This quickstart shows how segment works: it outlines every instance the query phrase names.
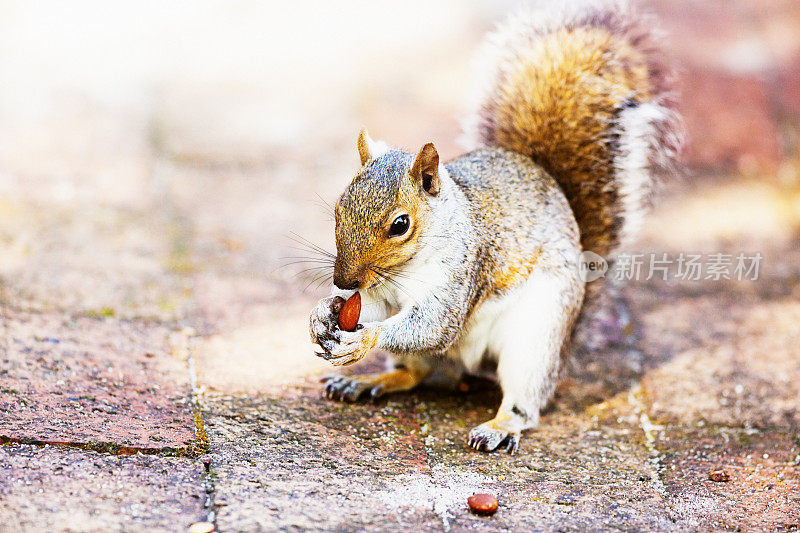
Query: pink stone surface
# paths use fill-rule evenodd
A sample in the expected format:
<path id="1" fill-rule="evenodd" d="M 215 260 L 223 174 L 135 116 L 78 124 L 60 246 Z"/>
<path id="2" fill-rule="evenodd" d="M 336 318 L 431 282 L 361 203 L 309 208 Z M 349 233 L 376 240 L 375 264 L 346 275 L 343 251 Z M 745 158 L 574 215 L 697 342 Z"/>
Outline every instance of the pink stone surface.
<path id="1" fill-rule="evenodd" d="M 708 428 L 683 433 L 668 432 L 668 438 L 661 439 L 658 446 L 663 455 L 663 478 L 668 501 L 677 510 L 687 515 L 694 514 L 697 525 L 728 530 L 791 530 L 797 527 L 797 520 L 800 515 L 800 473 L 798 469 L 797 443 L 790 432 L 763 431 L 732 428 Z M 729 476 L 728 482 L 714 482 L 709 479 L 709 471 L 723 469 Z"/>
<path id="2" fill-rule="evenodd" d="M 751 161 L 760 168 L 774 170 L 781 158 L 781 141 L 777 118 L 773 113 L 769 86 L 757 75 L 732 74 L 723 70 L 693 68 L 682 77 L 681 90 L 684 95 L 679 106 L 684 116 L 689 142 L 684 156 L 691 164 L 704 167 L 733 166 L 752 166 Z"/>
<path id="3" fill-rule="evenodd" d="M 655 13 L 666 34 L 663 40 L 664 51 L 676 62 L 682 114 L 686 120 L 687 144 L 684 159 L 689 166 L 707 168 L 739 168 L 743 170 L 774 171 L 784 156 L 790 153 L 797 140 L 786 127 L 797 120 L 798 100 L 796 93 L 797 57 L 800 52 L 800 15 L 796 2 L 747 0 L 695 2 L 690 0 L 672 0 L 668 2 L 654 1 L 644 2 L 646 9 Z M 793 112 L 794 117 L 784 116 Z"/>
<path id="4" fill-rule="evenodd" d="M 329 287 L 309 248 L 335 249 L 331 205 L 359 167 L 354 140 L 361 125 L 388 144 L 412 149 L 431 139 L 445 158 L 457 155 L 462 96 L 467 96 L 468 64 L 482 33 L 507 14 L 516 1 L 444 1 L 425 4 L 427 17 L 419 18 L 421 2 L 308 4 L 293 21 L 266 3 L 210 4 L 187 15 L 173 11 L 182 38 L 168 31 L 169 9 L 136 5 L 136 17 L 83 26 L 79 42 L 40 23 L 59 3 L 21 3 L 0 18 L 4 47 L 0 64 L 10 83 L 0 86 L 0 448 L 0 531 L 185 531 L 191 522 L 211 520 L 220 531 L 407 531 L 578 530 L 617 531 L 796 530 L 798 510 L 800 290 L 800 179 L 797 163 L 800 115 L 800 7 L 797 0 L 652 0 L 645 3 L 661 17 L 666 52 L 677 59 L 688 141 L 689 180 L 674 176 L 634 251 L 764 252 L 764 269 L 758 283 L 639 281 L 622 290 L 630 320 L 609 347 L 578 353 L 537 428 L 525 433 L 517 455 L 475 453 L 465 443 L 470 429 L 494 416 L 502 395 L 494 383 L 469 379 L 467 391 L 430 385 L 369 404 L 340 404 L 323 399 L 316 374 L 335 370 L 314 355 L 307 334 L 308 311 Z M 120 94 L 116 72 L 85 67 L 119 64 L 119 46 L 108 46 L 109 31 L 136 50 L 153 49 L 156 55 L 121 67 L 129 75 Z M 475 491 L 497 494 L 501 507 L 491 519 L 470 514 L 465 499 Z M 35 50 L 71 80 L 70 89 L 27 55 L 36 31 L 67 46 L 46 43 Z M 70 4 L 54 14 L 66 29 L 92 19 L 84 6 Z M 207 428 L 209 450 L 203 457 L 176 457 L 196 451 L 195 414 Z M 271 47 L 268 24 L 284 25 L 297 47 Z M 336 46 L 323 50 L 314 39 L 327 27 L 337 31 Z M 708 471 L 720 467 L 731 474 L 727 484 L 708 481 Z M 201 410 L 191 408 L 189 352 Z M 353 372 L 377 372 L 383 363 L 370 357 Z M 190 344 L 176 324 L 195 328 Z M 185 46 L 192 46 L 196 61 L 185 63 Z"/>
<path id="5" fill-rule="evenodd" d="M 169 328 L 135 321 L 22 313 L 6 309 L 0 317 L 3 331 L 3 342 L 0 353 L 0 439 L 8 441 L 54 443 L 119 448 L 123 451 L 160 450 L 188 451 L 194 442 L 194 420 L 184 362 L 169 353 Z"/>

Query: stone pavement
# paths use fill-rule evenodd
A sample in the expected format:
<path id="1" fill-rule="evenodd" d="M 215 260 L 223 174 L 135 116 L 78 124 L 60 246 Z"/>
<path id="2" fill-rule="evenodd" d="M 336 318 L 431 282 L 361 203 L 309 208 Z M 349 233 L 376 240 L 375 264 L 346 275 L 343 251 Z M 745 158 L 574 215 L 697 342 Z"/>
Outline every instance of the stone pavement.
<path id="1" fill-rule="evenodd" d="M 306 313 L 327 289 L 291 258 L 308 254 L 306 240 L 332 249 L 332 224 L 326 210 L 356 168 L 355 134 L 362 123 L 394 144 L 410 146 L 432 137 L 449 156 L 457 153 L 457 107 L 449 88 L 462 85 L 472 44 L 507 3 L 443 2 L 429 6 L 430 20 L 416 21 L 421 1 L 375 11 L 357 2 L 331 8 L 312 2 L 290 15 L 248 4 L 233 12 L 211 3 L 182 21 L 183 39 L 205 52 L 205 70 L 189 65 L 167 32 L 169 16 L 142 6 L 162 32 L 115 20 L 119 30 L 112 52 L 126 52 L 126 69 L 116 68 L 89 7 L 63 13 L 54 2 L 50 16 L 80 23 L 93 52 L 67 59 L 69 46 L 35 49 L 36 73 L 19 61 L 28 33 L 73 42 L 41 20 L 40 8 L 19 6 L 0 25 L 0 65 L 17 81 L 0 87 L 0 415 L 0 531 L 185 531 L 193 522 L 210 520 L 219 531 L 484 530 L 792 531 L 800 528 L 800 167 L 797 90 L 800 14 L 791 2 L 693 2 L 654 2 L 668 29 L 688 37 L 675 40 L 672 52 L 683 61 L 687 127 L 696 135 L 687 155 L 693 171 L 670 184 L 634 252 L 763 254 L 758 281 L 653 279 L 630 282 L 621 292 L 632 321 L 612 347 L 577 353 L 539 429 L 525 434 L 517 455 L 475 453 L 465 445 L 468 429 L 489 418 L 501 399 L 495 384 L 475 377 L 458 389 L 441 382 L 366 405 L 334 404 L 321 398 L 318 378 L 332 369 L 311 352 Z M 296 17 L 310 17 L 311 31 L 348 30 L 314 62 L 288 63 L 270 52 L 263 31 L 279 32 Z M 465 499 L 474 492 L 492 492 L 501 502 L 496 515 L 485 519 L 468 513 Z M 222 19 L 242 34 L 218 33 L 223 54 L 202 47 Z M 304 56 L 302 29 L 282 34 Z M 293 82 L 279 88 L 253 64 Z M 134 54 L 138 42 L 150 42 L 152 57 Z M 432 78 L 406 76 L 412 68 L 437 73 Z M 712 482 L 709 473 L 721 468 L 729 481 Z M 378 367 L 378 355 L 354 371 Z M 381 44 L 365 52 L 360 44 L 371 39 Z"/>

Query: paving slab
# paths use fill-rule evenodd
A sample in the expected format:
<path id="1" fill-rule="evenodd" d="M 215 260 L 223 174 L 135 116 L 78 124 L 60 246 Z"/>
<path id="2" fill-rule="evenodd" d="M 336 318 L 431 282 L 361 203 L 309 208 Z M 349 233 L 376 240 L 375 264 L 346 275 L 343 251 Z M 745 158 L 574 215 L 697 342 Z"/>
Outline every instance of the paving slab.
<path id="1" fill-rule="evenodd" d="M 280 159 L 270 160 L 258 166 L 195 165 L 166 160 L 158 169 L 170 201 L 183 220 L 192 224 L 193 250 L 202 271 L 215 270 L 225 274 L 246 273 L 259 278 L 287 279 L 300 268 L 280 268 L 290 262 L 282 259 L 311 255 L 306 244 L 297 241 L 306 239 L 329 250 L 334 250 L 332 206 L 338 196 L 357 171 L 359 161 L 355 146 L 356 129 L 345 147 L 321 144 L 314 158 L 308 158 L 305 152 L 282 150 Z M 321 175 L 327 179 L 315 179 Z"/>
<path id="2" fill-rule="evenodd" d="M 731 295 L 728 291 L 726 296 L 717 298 L 712 309 L 700 302 L 686 298 L 672 301 L 650 315 L 648 335 L 655 338 L 665 335 L 685 335 L 690 339 L 696 336 L 670 322 L 670 333 L 663 332 L 664 316 L 683 316 L 689 329 L 697 330 L 700 322 L 715 324 L 706 328 L 718 331 L 726 329 L 732 330 L 727 336 L 717 335 L 708 342 L 683 349 L 678 345 L 672 359 L 646 375 L 642 383 L 650 404 L 650 412 L 654 419 L 692 423 L 697 421 L 735 426 L 800 428 L 800 413 L 798 409 L 800 365 L 798 350 L 800 343 L 800 305 L 794 300 L 738 303 L 730 301 Z"/>
<path id="3" fill-rule="evenodd" d="M 743 531 L 793 531 L 800 527 L 800 443 L 795 432 L 706 425 L 699 427 L 666 426 L 655 441 L 655 446 L 661 454 L 660 472 L 670 506 L 694 528 Z M 724 471 L 727 481 L 714 481 L 710 479 L 710 472 Z"/>
<path id="4" fill-rule="evenodd" d="M 577 413 L 567 406 L 545 415 L 540 429 L 526 433 L 518 455 L 476 453 L 466 445 L 468 429 L 491 417 L 501 397 L 496 386 L 474 379 L 468 394 L 430 385 L 412 394 L 394 396 L 378 404 L 339 404 L 322 399 L 319 386 L 310 384 L 282 397 L 207 397 L 206 420 L 210 439 L 217 520 L 221 529 L 253 530 L 283 527 L 317 531 L 362 529 L 440 531 L 542 529 L 546 530 L 627 529 L 679 529 L 681 523 L 668 506 L 633 406 L 624 399 L 601 408 Z M 476 492 L 491 492 L 500 499 L 500 511 L 491 518 L 480 518 L 469 513 L 465 499 Z"/>
<path id="5" fill-rule="evenodd" d="M 539 428 L 524 433 L 517 455 L 511 456 L 504 453 L 488 454 L 476 452 L 465 445 L 470 428 L 491 418 L 501 399 L 499 388 L 492 383 L 472 381 L 468 393 L 427 389 L 408 403 L 413 404 L 423 426 L 428 460 L 434 472 L 438 469 L 478 473 L 486 478 L 485 489 L 499 498 L 501 508 L 490 520 L 469 514 L 462 498 L 452 510 L 451 526 L 456 530 L 541 530 L 582 531 L 595 529 L 675 529 L 670 510 L 664 500 L 648 450 L 643 444 L 644 436 L 634 412 L 635 408 L 624 396 L 615 403 L 576 409 L 569 403 L 556 402 L 543 416 Z"/>
<path id="6" fill-rule="evenodd" d="M 10 77 L 0 90 L 0 120 L 6 126 L 0 134 L 0 195 L 4 198 L 23 198 L 27 201 L 61 204 L 109 205 L 140 208 L 152 205 L 157 198 L 149 180 L 154 154 L 151 136 L 151 116 L 145 99 L 130 93 L 131 87 L 102 96 L 91 90 L 68 89 L 60 84 L 51 85 L 47 79 L 47 67 L 36 71 L 43 79 L 32 80 L 25 75 Z M 17 13 L 3 20 L 4 32 L 12 41 L 11 33 L 28 40 L 36 30 L 15 17 Z M 48 52 L 66 51 L 49 40 Z M 26 47 L 6 41 L 9 50 L 22 50 Z M 0 61 L 9 68 L 9 56 L 3 52 Z M 47 11 L 42 12 L 27 20 L 41 20 Z M 89 56 L 93 52 L 85 51 L 81 56 Z M 52 31 L 48 31 L 49 39 L 53 38 Z"/>
<path id="7" fill-rule="evenodd" d="M 0 317 L 2 332 L 0 353 L 0 441 L 66 444 L 119 453 L 167 451 L 173 453 L 193 453 L 199 444 L 195 438 L 195 418 L 184 352 L 171 353 L 181 338 L 172 328 L 154 323 L 106 318 L 72 317 L 59 314 L 35 314 L 4 309 Z"/>
<path id="8" fill-rule="evenodd" d="M 119 456 L 72 448 L 15 444 L 0 446 L 0 531 L 9 533 L 23 531 L 61 531 L 65 532 L 108 531 L 146 532 L 155 531 L 186 531 L 190 524 L 203 518 L 206 498 L 203 467 L 200 461 L 186 458 L 143 455 Z"/>
<path id="9" fill-rule="evenodd" d="M 180 224 L 163 211 L 140 210 L 111 206 L 99 199 L 97 203 L 84 203 L 76 201 L 45 201 L 14 192 L 0 199 L 0 246 L 3 252 L 0 258 L 0 303 L 19 309 L 47 312 L 79 313 L 130 318 L 180 319 L 185 312 L 188 286 L 181 276 L 191 269 L 184 246 L 185 239 Z"/>
<path id="10" fill-rule="evenodd" d="M 193 353 L 198 383 L 209 390 L 228 393 L 263 394 L 291 390 L 286 387 L 302 385 L 307 376 L 320 376 L 331 372 L 330 364 L 316 356 L 308 335 L 308 318 L 310 310 L 317 301 L 317 296 L 301 292 L 298 284 L 267 278 L 248 277 L 241 275 L 221 275 L 210 272 L 195 276 L 196 293 L 195 298 L 198 330 L 205 334 L 195 341 Z"/>
<path id="11" fill-rule="evenodd" d="M 438 523 L 432 510 L 433 502 L 427 501 L 428 506 L 395 513 L 392 492 L 410 476 L 423 475 L 428 471 L 424 447 L 419 439 L 419 427 L 407 412 L 390 402 L 381 406 L 360 407 L 330 404 L 313 394 L 289 399 L 257 397 L 207 397 L 206 421 L 210 442 L 211 470 L 214 476 L 214 500 L 218 527 L 223 531 L 308 530 L 358 530 L 367 529 L 393 531 L 428 530 Z"/>
<path id="12" fill-rule="evenodd" d="M 787 144 L 795 144 L 794 136 L 785 131 L 786 122 L 784 115 L 793 103 L 791 91 L 782 91 L 775 73 L 790 72 L 800 47 L 797 30 L 800 22 L 795 4 L 783 1 L 767 2 L 752 0 L 693 2 L 686 0 L 644 1 L 647 10 L 655 12 L 666 33 L 664 48 L 678 66 L 678 85 L 681 91 L 680 108 L 686 120 L 688 143 L 683 157 L 694 166 L 722 168 L 731 166 L 746 169 L 758 168 L 773 171 L 778 167 Z"/>

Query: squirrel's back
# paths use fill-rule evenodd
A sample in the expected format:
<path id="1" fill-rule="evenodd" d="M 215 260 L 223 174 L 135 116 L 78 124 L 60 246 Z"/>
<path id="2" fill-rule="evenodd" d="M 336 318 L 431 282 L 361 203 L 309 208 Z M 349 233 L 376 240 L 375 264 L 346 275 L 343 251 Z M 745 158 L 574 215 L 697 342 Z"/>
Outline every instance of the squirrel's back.
<path id="1" fill-rule="evenodd" d="M 516 14 L 487 39 L 482 57 L 481 86 L 476 112 L 466 131 L 473 146 L 502 147 L 530 157 L 556 179 L 567 197 L 580 228 L 583 248 L 606 256 L 637 229 L 653 188 L 652 166 L 667 164 L 679 148 L 678 119 L 672 108 L 668 72 L 652 42 L 651 32 L 625 4 L 614 0 L 554 2 Z"/>

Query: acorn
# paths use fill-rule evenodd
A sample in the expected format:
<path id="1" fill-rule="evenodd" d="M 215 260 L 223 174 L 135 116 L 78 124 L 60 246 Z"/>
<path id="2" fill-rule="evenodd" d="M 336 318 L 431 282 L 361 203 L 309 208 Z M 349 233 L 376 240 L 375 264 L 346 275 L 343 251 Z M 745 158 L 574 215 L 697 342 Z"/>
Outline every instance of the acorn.
<path id="1" fill-rule="evenodd" d="M 355 331 L 357 328 L 361 310 L 361 297 L 359 292 L 355 292 L 351 297 L 344 302 L 338 315 L 338 324 L 341 329 L 347 331 Z"/>

